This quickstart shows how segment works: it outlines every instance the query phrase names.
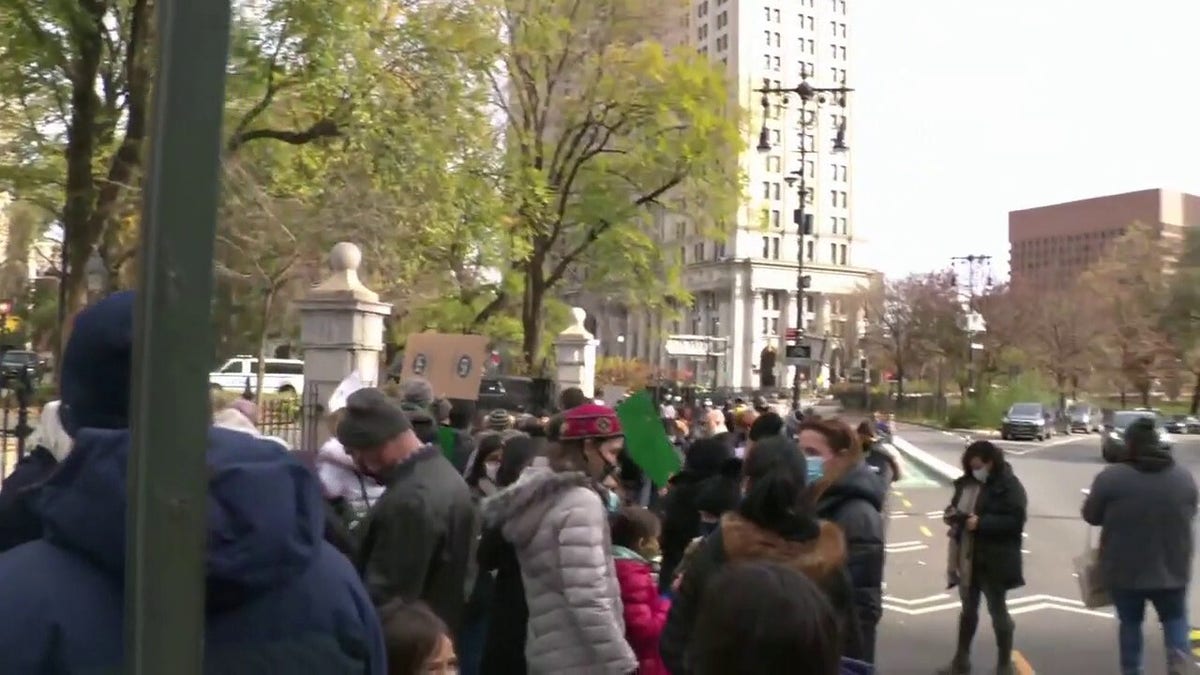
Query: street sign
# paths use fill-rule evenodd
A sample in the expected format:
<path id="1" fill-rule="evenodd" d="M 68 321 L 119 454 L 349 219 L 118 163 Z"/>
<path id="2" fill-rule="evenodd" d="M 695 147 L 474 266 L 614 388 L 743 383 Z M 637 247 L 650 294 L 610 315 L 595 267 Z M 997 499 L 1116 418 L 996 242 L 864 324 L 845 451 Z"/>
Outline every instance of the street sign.
<path id="1" fill-rule="evenodd" d="M 804 359 L 811 360 L 812 356 L 812 346 L 809 344 L 798 344 L 796 345 L 787 345 L 785 348 L 785 356 L 790 364 L 795 359 Z"/>

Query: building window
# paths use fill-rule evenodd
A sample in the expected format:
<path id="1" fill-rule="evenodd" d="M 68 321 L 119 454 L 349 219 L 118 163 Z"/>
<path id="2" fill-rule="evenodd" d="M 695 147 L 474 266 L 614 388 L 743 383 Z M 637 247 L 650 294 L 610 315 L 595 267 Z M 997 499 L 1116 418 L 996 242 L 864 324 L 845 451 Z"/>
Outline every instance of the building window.
<path id="1" fill-rule="evenodd" d="M 772 59 L 773 67 L 772 69 L 777 72 L 781 70 L 781 57 L 777 56 L 773 56 Z M 778 112 L 777 115 L 778 118 Z"/>
<path id="2" fill-rule="evenodd" d="M 763 199 L 771 199 L 771 181 L 762 181 L 763 191 Z"/>
<path id="3" fill-rule="evenodd" d="M 708 35 L 708 24 L 702 24 L 698 29 L 697 33 L 698 37 L 698 40 L 705 40 Z"/>
<path id="4" fill-rule="evenodd" d="M 805 255 L 806 261 L 811 262 L 814 260 L 814 242 L 810 240 L 805 242 L 805 248 L 806 246 Z"/>
<path id="5" fill-rule="evenodd" d="M 693 255 L 696 262 L 701 262 L 705 260 L 705 246 L 703 242 L 701 242 L 694 245 L 694 251 Z"/>
<path id="6" fill-rule="evenodd" d="M 831 228 L 832 233 L 837 234 L 838 232 L 838 217 L 830 217 L 831 224 Z"/>
<path id="7" fill-rule="evenodd" d="M 780 171 L 781 161 L 779 156 L 772 155 L 767 157 L 766 167 L 769 172 L 777 173 Z"/>
<path id="8" fill-rule="evenodd" d="M 771 22 L 772 18 L 771 8 L 764 8 L 765 14 L 765 19 L 767 22 Z"/>
<path id="9" fill-rule="evenodd" d="M 772 198 L 775 200 L 779 200 L 781 196 L 781 184 L 777 182 L 772 184 Z"/>
<path id="10" fill-rule="evenodd" d="M 813 295 L 810 294 L 805 296 L 805 312 L 810 313 L 814 312 L 815 308 L 815 299 Z"/>
<path id="11" fill-rule="evenodd" d="M 715 317 L 710 317 L 709 324 L 709 336 L 719 336 L 719 318 L 714 316 Z"/>
<path id="12" fill-rule="evenodd" d="M 764 69 L 770 69 L 772 61 L 771 60 L 771 55 L 767 54 L 764 54 Z M 835 70 L 836 73 L 836 69 Z"/>
<path id="13" fill-rule="evenodd" d="M 843 208 L 848 207 L 848 199 L 847 194 L 844 190 L 839 192 L 841 205 Z"/>
<path id="14" fill-rule="evenodd" d="M 778 260 L 780 257 L 780 237 L 772 237 L 772 259 Z M 778 212 L 775 212 L 775 215 L 778 215 Z"/>
<path id="15" fill-rule="evenodd" d="M 830 190 L 831 200 L 831 204 L 834 208 L 839 206 L 838 195 L 838 191 L 834 190 Z"/>
<path id="16" fill-rule="evenodd" d="M 839 246 L 839 264 L 846 265 L 848 260 L 847 251 L 847 247 L 844 243 Z"/>
<path id="17" fill-rule="evenodd" d="M 778 318 L 770 318 L 770 335 L 778 335 Z"/>
<path id="18" fill-rule="evenodd" d="M 770 220 L 772 228 L 779 228 L 781 225 L 781 212 L 778 210 L 772 210 L 770 216 Z"/>
<path id="19" fill-rule="evenodd" d="M 686 252 L 686 248 L 681 246 L 679 249 L 679 259 L 681 263 L 686 264 L 687 262 Z"/>
<path id="20" fill-rule="evenodd" d="M 723 11 L 718 14 L 716 22 L 716 27 L 719 29 L 725 27 L 728 23 L 727 11 Z"/>
<path id="21" fill-rule="evenodd" d="M 715 247 L 715 257 L 719 260 L 723 260 L 726 256 L 726 243 L 722 241 L 720 242 L 716 242 Z"/>
<path id="22" fill-rule="evenodd" d="M 700 3 L 697 8 L 697 17 L 703 17 L 707 16 L 708 12 L 708 4 L 707 0 Z"/>
<path id="23" fill-rule="evenodd" d="M 773 35 L 774 43 L 773 43 L 775 47 L 781 47 L 781 34 L 778 32 L 774 32 Z"/>
<path id="24" fill-rule="evenodd" d="M 837 261 L 837 244 L 830 244 L 830 248 L 831 252 L 830 260 L 831 264 L 836 263 Z"/>
<path id="25" fill-rule="evenodd" d="M 770 247 L 770 238 L 766 236 L 762 236 L 762 258 L 765 259 L 769 257 Z"/>
<path id="26" fill-rule="evenodd" d="M 847 56 L 846 47 L 844 46 L 839 46 L 839 52 L 840 60 L 846 60 Z"/>

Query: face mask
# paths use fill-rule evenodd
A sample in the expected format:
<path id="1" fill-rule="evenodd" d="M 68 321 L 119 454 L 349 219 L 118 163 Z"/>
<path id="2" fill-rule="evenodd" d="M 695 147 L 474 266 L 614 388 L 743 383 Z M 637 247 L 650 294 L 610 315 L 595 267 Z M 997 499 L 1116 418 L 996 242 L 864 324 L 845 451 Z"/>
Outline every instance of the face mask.
<path id="1" fill-rule="evenodd" d="M 972 470 L 972 474 L 975 479 L 976 480 L 981 483 L 985 483 L 989 475 L 989 472 L 987 468 L 981 468 Z"/>
<path id="2" fill-rule="evenodd" d="M 485 463 L 485 474 L 489 481 L 495 483 L 497 474 L 498 473 L 499 465 L 494 463 Z"/>
<path id="3" fill-rule="evenodd" d="M 806 456 L 807 472 L 807 481 L 810 483 L 821 479 L 824 474 L 824 459 L 818 456 Z"/>
<path id="4" fill-rule="evenodd" d="M 619 511 L 621 507 L 620 497 L 612 490 L 607 490 L 606 508 L 611 513 L 615 513 Z"/>

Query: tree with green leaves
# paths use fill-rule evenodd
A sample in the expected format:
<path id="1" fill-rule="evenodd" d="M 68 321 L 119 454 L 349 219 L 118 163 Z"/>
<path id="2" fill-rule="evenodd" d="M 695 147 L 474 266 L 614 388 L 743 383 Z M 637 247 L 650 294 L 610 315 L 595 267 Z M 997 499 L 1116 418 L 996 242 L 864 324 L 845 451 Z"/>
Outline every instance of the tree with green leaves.
<path id="1" fill-rule="evenodd" d="M 865 302 L 868 330 L 863 342 L 877 366 L 894 369 L 897 385 L 897 400 L 903 400 L 905 382 L 929 364 L 943 370 L 955 363 L 962 363 L 962 356 L 968 346 L 965 332 L 961 329 L 963 312 L 953 287 L 944 274 L 914 274 L 901 279 L 884 280 L 867 291 Z"/>
<path id="2" fill-rule="evenodd" d="M 626 291 L 649 307 L 685 295 L 678 282 L 681 263 L 659 245 L 663 213 L 685 213 L 701 230 L 732 220 L 741 189 L 736 159 L 743 148 L 736 110 L 721 69 L 690 47 L 670 49 L 653 39 L 661 23 L 677 16 L 670 8 L 627 0 L 496 0 L 495 15 L 507 41 L 495 66 L 489 69 L 494 105 L 500 114 L 505 151 L 501 186 L 509 211 L 500 223 L 508 254 L 504 273 L 519 279 L 519 287 L 502 286 L 477 317 L 482 322 L 510 308 L 520 310 L 523 358 L 531 368 L 542 355 L 545 305 L 570 278 L 590 287 Z"/>

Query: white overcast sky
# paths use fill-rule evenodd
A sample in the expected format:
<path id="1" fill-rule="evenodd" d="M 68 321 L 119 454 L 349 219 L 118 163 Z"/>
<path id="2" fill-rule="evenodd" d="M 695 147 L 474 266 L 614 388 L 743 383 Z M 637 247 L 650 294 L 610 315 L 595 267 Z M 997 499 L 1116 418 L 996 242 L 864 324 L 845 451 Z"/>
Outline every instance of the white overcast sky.
<path id="1" fill-rule="evenodd" d="M 951 256 L 978 253 L 996 255 L 998 277 L 1008 275 L 1007 211 L 1092 196 L 1159 187 L 1200 192 L 1200 0 L 919 0 L 850 0 L 852 19 L 853 146 L 856 231 L 869 241 L 862 261 L 893 275 L 946 267 Z"/>

